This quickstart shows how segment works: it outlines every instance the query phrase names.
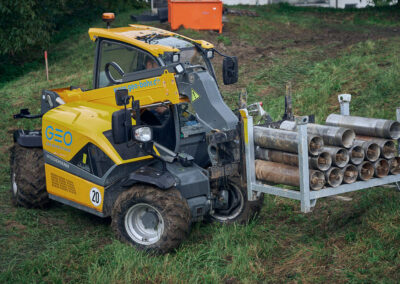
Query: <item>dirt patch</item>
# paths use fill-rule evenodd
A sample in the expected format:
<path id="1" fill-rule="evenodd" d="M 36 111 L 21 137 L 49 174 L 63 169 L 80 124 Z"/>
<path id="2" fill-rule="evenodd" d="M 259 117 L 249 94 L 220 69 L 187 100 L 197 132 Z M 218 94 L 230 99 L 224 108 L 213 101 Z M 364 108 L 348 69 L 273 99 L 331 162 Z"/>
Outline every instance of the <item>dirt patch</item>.
<path id="1" fill-rule="evenodd" d="M 49 217 L 42 217 L 39 219 L 39 223 L 45 225 L 65 225 L 66 223 L 66 221 L 62 219 L 60 219 Z"/>
<path id="2" fill-rule="evenodd" d="M 322 24 L 317 25 L 311 29 L 302 27 L 294 23 L 279 23 L 270 21 L 264 18 L 256 18 L 246 17 L 253 25 L 270 26 L 268 30 L 260 28 L 253 31 L 252 38 L 253 44 L 252 44 L 240 37 L 239 24 L 235 22 L 235 16 L 228 16 L 229 22 L 224 24 L 222 36 L 227 37 L 231 40 L 232 44 L 228 46 L 218 41 L 218 33 L 210 31 L 199 32 L 204 39 L 216 45 L 218 49 L 228 54 L 232 54 L 238 57 L 240 64 L 255 68 L 266 64 L 259 59 L 283 55 L 287 48 L 295 48 L 307 50 L 317 48 L 323 48 L 323 52 L 319 54 L 321 59 L 327 56 L 334 56 L 341 50 L 356 43 L 368 40 L 374 40 L 398 36 L 400 36 L 400 27 L 388 27 L 366 26 L 354 27 L 350 30 L 344 28 L 343 20 L 338 21 L 338 16 L 333 14 L 329 16 L 324 16 Z M 321 15 L 316 13 L 307 13 L 312 17 L 321 17 Z"/>
<path id="3" fill-rule="evenodd" d="M 227 277 L 224 279 L 224 283 L 227 284 L 233 284 L 240 283 L 242 282 L 237 279 L 238 278 L 232 277 Z"/>
<path id="4" fill-rule="evenodd" d="M 26 230 L 26 226 L 23 225 L 13 220 L 7 220 L 4 225 L 6 229 L 6 230 L 10 231 L 14 230 L 18 231 L 22 231 Z"/>
<path id="5" fill-rule="evenodd" d="M 227 16 L 228 22 L 224 23 L 223 34 L 212 31 L 199 31 L 195 37 L 203 39 L 214 44 L 218 50 L 225 54 L 233 55 L 238 58 L 240 73 L 239 82 L 233 85 L 219 85 L 223 94 L 229 94 L 227 102 L 231 107 L 236 107 L 236 95 L 245 87 L 249 92 L 249 87 L 266 85 L 265 77 L 260 77 L 260 72 L 267 72 L 281 60 L 285 63 L 292 52 L 296 53 L 295 58 L 303 58 L 309 62 L 316 62 L 334 57 L 355 44 L 369 40 L 376 40 L 400 36 L 400 27 L 382 27 L 370 25 L 362 25 L 346 24 L 345 21 L 352 21 L 353 14 L 346 15 L 328 14 L 313 12 L 302 15 L 321 19 L 313 26 L 302 25 L 292 22 L 278 22 L 266 17 Z M 261 100 L 266 97 L 273 98 L 280 96 L 284 93 L 284 85 L 277 85 L 251 91 L 250 92 L 257 97 L 252 99 Z M 219 55 L 213 61 L 218 81 L 222 83 L 222 59 Z M 296 90 L 296 80 L 302 80 L 297 75 L 292 81 L 294 93 Z M 336 110 L 336 96 L 332 96 L 334 109 L 332 111 Z M 228 38 L 232 44 L 226 45 L 226 41 L 222 40 L 223 37 Z M 161 28 L 170 28 L 165 24 L 160 24 Z M 246 23 L 252 23 L 247 28 Z M 291 65 L 287 67 L 297 68 Z M 304 56 L 300 55 L 304 51 Z"/>

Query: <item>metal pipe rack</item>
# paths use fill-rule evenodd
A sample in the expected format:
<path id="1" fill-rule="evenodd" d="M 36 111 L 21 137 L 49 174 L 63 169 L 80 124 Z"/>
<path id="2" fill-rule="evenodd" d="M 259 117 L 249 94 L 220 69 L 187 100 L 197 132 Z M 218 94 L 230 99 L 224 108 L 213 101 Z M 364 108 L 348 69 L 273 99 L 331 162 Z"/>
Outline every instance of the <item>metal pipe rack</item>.
<path id="1" fill-rule="evenodd" d="M 246 119 L 244 119 L 245 128 L 247 128 L 247 133 L 248 139 L 245 143 L 246 167 L 248 198 L 249 202 L 257 199 L 257 194 L 264 193 L 301 201 L 301 212 L 306 213 L 311 212 L 311 208 L 315 206 L 317 199 L 325 197 L 337 195 L 345 193 L 383 185 L 392 183 L 396 183 L 398 189 L 400 189 L 400 174 L 387 176 L 382 178 L 374 178 L 367 181 L 360 181 L 350 184 L 344 184 L 334 188 L 329 187 L 316 191 L 311 191 L 309 184 L 309 173 L 307 137 L 307 129 L 308 117 L 306 116 L 296 118 L 297 129 L 298 133 L 298 154 L 299 160 L 300 190 L 293 190 L 265 184 L 257 181 L 255 171 L 255 155 L 254 151 L 253 118 L 248 114 L 247 110 L 243 109 Z M 338 97 L 340 103 L 341 115 L 350 115 L 349 107 L 351 95 L 345 94 Z M 400 108 L 396 108 L 397 121 L 400 121 Z M 400 152 L 400 142 L 398 151 Z"/>

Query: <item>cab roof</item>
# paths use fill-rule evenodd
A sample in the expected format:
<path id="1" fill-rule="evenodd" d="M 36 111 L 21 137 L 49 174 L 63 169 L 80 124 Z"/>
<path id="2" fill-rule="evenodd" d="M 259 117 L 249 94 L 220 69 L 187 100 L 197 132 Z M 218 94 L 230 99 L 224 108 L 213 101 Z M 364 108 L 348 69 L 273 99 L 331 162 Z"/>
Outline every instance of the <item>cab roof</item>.
<path id="1" fill-rule="evenodd" d="M 119 41 L 127 43 L 145 50 L 151 53 L 152 55 L 157 56 L 164 54 L 164 52 L 179 52 L 179 49 L 164 45 L 154 44 L 149 44 L 144 41 L 137 39 L 145 36 L 153 34 L 158 34 L 168 36 L 177 36 L 187 40 L 194 43 L 200 44 L 202 48 L 209 49 L 214 47 L 211 43 L 201 40 L 194 40 L 190 38 L 165 30 L 148 26 L 142 25 L 129 25 L 129 27 L 113 28 L 109 29 L 99 28 L 93 28 L 89 29 L 89 34 L 92 41 L 94 41 L 98 38 L 105 38 Z"/>

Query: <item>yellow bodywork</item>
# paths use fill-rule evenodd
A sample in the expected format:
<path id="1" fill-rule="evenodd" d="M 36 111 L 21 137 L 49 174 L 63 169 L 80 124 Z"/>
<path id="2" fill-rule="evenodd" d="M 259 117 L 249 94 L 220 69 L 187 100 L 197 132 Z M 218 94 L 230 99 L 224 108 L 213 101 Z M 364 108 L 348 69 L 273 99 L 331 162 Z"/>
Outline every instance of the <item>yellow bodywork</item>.
<path id="1" fill-rule="evenodd" d="M 42 124 L 43 142 L 43 149 L 48 152 L 66 161 L 70 161 L 86 144 L 90 142 L 98 147 L 111 158 L 115 164 L 127 163 L 145 159 L 152 158 L 152 156 L 145 156 L 127 160 L 123 160 L 109 141 L 102 133 L 111 129 L 111 121 L 112 113 L 120 108 L 88 102 L 73 102 L 68 104 L 63 105 L 51 110 L 44 115 Z"/>
<path id="2" fill-rule="evenodd" d="M 239 111 L 244 123 L 243 125 L 244 129 L 244 137 L 245 135 L 244 139 L 246 144 L 248 144 L 249 137 L 248 136 L 248 129 L 247 125 L 248 119 L 248 115 L 247 111 L 243 110 L 245 109 L 240 109 Z"/>
<path id="3" fill-rule="evenodd" d="M 174 75 L 166 70 L 161 76 L 85 91 L 78 89 L 63 88 L 51 90 L 58 94 L 64 103 L 50 110 L 43 115 L 42 122 L 42 129 L 43 149 L 65 161 L 70 161 L 86 144 L 91 143 L 99 148 L 117 165 L 154 158 L 150 155 L 141 156 L 127 160 L 123 159 L 103 133 L 112 129 L 112 114 L 124 107 L 115 105 L 115 91 L 119 89 L 127 89 L 129 95 L 140 101 L 141 107 L 158 103 L 176 104 L 189 101 L 187 97 L 180 97 Z M 51 194 L 95 210 L 103 213 L 104 188 L 75 175 L 49 164 L 45 164 L 47 191 Z M 88 31 L 92 41 L 100 37 L 124 42 L 143 49 L 155 56 L 161 55 L 165 52 L 179 52 L 179 50 L 168 46 L 152 45 L 137 39 L 137 37 L 155 33 L 170 35 L 176 35 L 171 32 L 140 25 L 132 25 L 128 27 L 108 29 L 93 28 Z M 204 48 L 213 48 L 213 44 L 203 41 L 197 41 L 181 36 L 180 37 L 199 44 Z M 96 193 L 98 198 L 97 203 L 92 198 L 92 192 Z M 156 155 L 160 155 L 156 147 L 152 148 Z M 83 154 L 84 163 L 86 163 L 86 154 Z M 136 121 L 132 120 L 133 126 Z"/>
<path id="4" fill-rule="evenodd" d="M 156 57 L 160 55 L 164 54 L 164 52 L 179 52 L 179 49 L 173 48 L 169 46 L 160 45 L 154 44 L 149 44 L 136 38 L 156 33 L 157 34 L 168 35 L 172 36 L 175 35 L 188 40 L 189 41 L 200 44 L 204 49 L 209 49 L 214 47 L 212 44 L 202 40 L 194 40 L 190 38 L 184 36 L 178 35 L 172 32 L 156 28 L 143 25 L 130 25 L 129 27 L 115 28 L 109 29 L 97 28 L 93 28 L 89 29 L 89 34 L 92 41 L 96 40 L 98 38 L 106 38 L 115 40 L 123 42 L 134 45 L 147 51 Z"/>
<path id="5" fill-rule="evenodd" d="M 46 180 L 46 188 L 48 193 L 71 201 L 93 209 L 101 213 L 103 208 L 104 194 L 104 187 L 100 186 L 88 181 L 62 170 L 48 164 L 45 164 Z M 92 190 L 97 191 L 99 195 L 97 201 L 92 199 L 93 197 L 91 193 Z"/>
<path id="6" fill-rule="evenodd" d="M 128 89 L 129 95 L 134 96 L 134 100 L 139 100 L 141 106 L 168 101 L 175 105 L 181 101 L 176 84 L 174 74 L 165 70 L 164 74 L 158 77 L 125 83 L 117 85 L 85 91 L 78 89 L 71 90 L 68 88 L 58 89 L 54 89 L 64 102 L 67 103 L 80 101 L 81 102 L 91 102 L 116 107 L 115 98 L 115 90 L 120 89 Z"/>
<path id="7" fill-rule="evenodd" d="M 163 75 L 149 79 L 141 80 L 88 91 L 85 92 L 80 89 L 68 90 L 70 89 L 58 89 L 52 90 L 58 93 L 65 104 L 51 110 L 44 115 L 42 124 L 43 142 L 43 149 L 69 162 L 80 149 L 90 142 L 98 147 L 113 160 L 115 164 L 127 163 L 142 159 L 145 157 L 138 157 L 134 159 L 127 160 L 123 160 L 102 132 L 104 132 L 111 129 L 112 113 L 124 107 L 116 106 L 115 97 L 115 90 L 124 88 L 128 89 L 129 95 L 133 95 L 135 100 L 139 100 L 142 106 L 168 101 L 172 104 L 176 104 L 187 99 L 180 99 L 175 81 L 174 74 L 165 71 Z M 145 158 L 151 158 L 150 155 Z"/>

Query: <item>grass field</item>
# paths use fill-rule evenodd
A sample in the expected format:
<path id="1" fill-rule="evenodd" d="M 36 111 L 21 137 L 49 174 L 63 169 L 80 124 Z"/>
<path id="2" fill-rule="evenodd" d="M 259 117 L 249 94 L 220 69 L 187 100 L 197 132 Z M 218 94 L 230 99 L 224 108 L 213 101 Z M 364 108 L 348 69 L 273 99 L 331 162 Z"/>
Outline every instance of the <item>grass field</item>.
<path id="1" fill-rule="evenodd" d="M 12 143 L 10 130 L 24 127 L 35 128 L 35 121 L 14 121 L 11 115 L 28 106 L 33 113 L 39 112 L 40 90 L 73 85 L 91 87 L 94 47 L 87 34 L 88 25 L 62 31 L 49 51 L 50 82 L 46 82 L 44 68 L 37 69 L 6 83 L 0 83 L 0 112 L 4 115 L 0 125 L 0 283 L 66 282 L 85 283 L 179 282 L 236 283 L 240 282 L 301 283 L 317 282 L 398 283 L 400 276 L 400 193 L 393 188 L 376 188 L 347 195 L 353 198 L 352 202 L 325 199 L 318 201 L 313 212 L 307 215 L 299 213 L 299 202 L 267 196 L 260 216 L 247 226 L 226 226 L 198 223 L 194 225 L 190 235 L 177 252 L 161 256 L 151 257 L 115 240 L 110 227 L 110 219 L 102 219 L 55 202 L 47 210 L 29 210 L 10 206 L 8 150 Z M 238 56 L 240 65 L 240 81 L 235 85 L 222 87 L 224 96 L 230 107 L 235 108 L 238 94 L 243 87 L 247 90 L 250 102 L 263 101 L 266 109 L 275 119 L 283 115 L 283 99 L 286 83 L 292 82 L 294 106 L 297 115 L 315 113 L 318 122 L 322 122 L 330 112 L 338 112 L 337 94 L 350 92 L 353 96 L 351 108 L 352 114 L 395 119 L 395 107 L 400 106 L 400 10 L 382 9 L 335 11 L 272 5 L 254 8 L 259 14 L 257 18 L 229 16 L 222 35 L 206 31 L 179 30 L 183 34 L 211 41 L 222 52 Z M 129 24 L 129 13 L 117 15 L 116 26 Z M 105 26 L 99 20 L 91 26 Z M 220 70 L 220 60 L 216 58 L 216 69 Z"/>

